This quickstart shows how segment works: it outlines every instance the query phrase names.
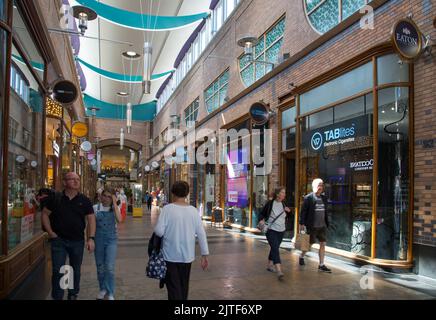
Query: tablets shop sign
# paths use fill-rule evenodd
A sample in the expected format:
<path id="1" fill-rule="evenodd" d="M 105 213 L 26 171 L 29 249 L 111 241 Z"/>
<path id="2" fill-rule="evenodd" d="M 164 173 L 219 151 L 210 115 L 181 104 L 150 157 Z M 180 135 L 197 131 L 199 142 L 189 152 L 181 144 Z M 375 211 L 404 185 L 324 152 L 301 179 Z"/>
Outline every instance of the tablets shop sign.
<path id="1" fill-rule="evenodd" d="M 304 132 L 303 133 L 302 142 L 305 147 L 309 145 L 311 150 L 316 152 L 321 150 L 326 147 L 345 145 L 355 142 L 357 137 L 360 136 L 368 135 L 368 126 L 369 116 L 362 116 L 353 119 L 345 121 L 332 125 Z"/>

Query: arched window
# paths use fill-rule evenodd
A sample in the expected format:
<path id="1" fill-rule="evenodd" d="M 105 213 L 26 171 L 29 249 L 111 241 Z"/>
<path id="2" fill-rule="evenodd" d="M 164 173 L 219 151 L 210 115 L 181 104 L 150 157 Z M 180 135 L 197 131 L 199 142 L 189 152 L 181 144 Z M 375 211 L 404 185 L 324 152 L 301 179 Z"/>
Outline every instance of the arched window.
<path id="1" fill-rule="evenodd" d="M 360 9 L 362 7 L 372 1 L 370 0 L 303 0 L 306 14 L 310 24 L 318 33 L 322 34 L 328 31 Z"/>

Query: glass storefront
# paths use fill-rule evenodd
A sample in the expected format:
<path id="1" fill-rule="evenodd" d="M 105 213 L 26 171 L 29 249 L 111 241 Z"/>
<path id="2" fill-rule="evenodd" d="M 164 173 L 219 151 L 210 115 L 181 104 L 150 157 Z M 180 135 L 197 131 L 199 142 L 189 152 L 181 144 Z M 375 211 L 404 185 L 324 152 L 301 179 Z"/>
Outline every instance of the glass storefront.
<path id="1" fill-rule="evenodd" d="M 38 83 L 26 65 L 19 61 L 25 61 L 13 45 L 12 54 L 18 62 L 11 65 L 11 78 L 8 151 L 8 248 L 13 249 L 19 244 L 31 239 L 36 231 L 41 229 L 35 227 L 35 221 L 40 219 L 37 211 L 36 194 L 41 186 L 41 176 L 43 159 L 42 155 L 43 117 L 42 111 L 44 106 L 43 98 Z"/>
<path id="2" fill-rule="evenodd" d="M 376 257 L 381 259 L 398 260 L 406 260 L 409 243 L 408 223 L 409 201 L 409 94 L 408 88 L 394 87 L 380 90 L 378 94 L 378 103 L 379 107 L 378 114 L 379 119 L 378 126 L 378 171 L 379 181 L 377 199 L 377 245 Z"/>
<path id="3" fill-rule="evenodd" d="M 6 69 L 6 62 L 7 40 L 8 37 L 6 31 L 0 29 L 0 127 L 3 128 L 5 127 L 5 120 L 3 116 L 5 105 L 4 106 L 5 100 L 5 95 L 6 85 L 5 81 Z M 3 130 L 0 130 L 0 159 L 3 159 Z M 2 219 L 3 215 L 0 214 L 0 240 L 2 237 Z M 6 10 L 6 2 L 0 1 L 0 6 L 1 10 Z M 0 181 L 3 181 L 3 173 L 0 169 Z M 2 193 L 0 191 L 0 204 L 3 203 Z M 2 253 L 2 247 L 0 244 L 0 256 Z"/>
<path id="4" fill-rule="evenodd" d="M 265 171 L 264 165 L 256 166 L 258 165 L 253 165 L 253 179 L 252 202 L 252 211 L 251 226 L 256 227 L 258 223 L 259 218 L 258 218 L 264 206 L 268 200 L 268 175 Z M 268 127 L 264 126 L 254 126 L 255 132 L 257 133 L 253 133 L 253 151 L 255 147 L 256 148 L 260 149 L 259 152 L 260 158 L 265 156 L 264 148 L 265 148 L 264 134 L 264 130 Z M 254 141 L 259 141 L 260 144 L 256 146 Z"/>
<path id="5" fill-rule="evenodd" d="M 328 231 L 327 246 L 361 256 L 382 259 L 404 261 L 408 259 L 409 245 L 410 218 L 409 194 L 409 163 L 410 159 L 409 132 L 409 85 L 405 86 L 408 82 L 409 65 L 398 64 L 399 57 L 394 54 L 382 56 L 305 93 L 300 96 L 300 109 L 304 114 L 300 118 L 299 168 L 298 166 L 299 190 L 298 202 L 301 208 L 303 196 L 312 192 L 311 182 L 317 177 L 324 180 L 326 194 L 329 200 L 331 226 Z M 377 112 L 378 126 L 374 128 L 374 112 Z M 373 77 L 374 63 L 377 63 L 377 78 Z M 377 140 L 374 139 L 375 133 L 373 129 L 377 129 Z M 377 89 L 376 84 L 383 85 L 382 89 Z M 374 235 L 377 243 L 371 243 Z M 405 87 L 399 87 L 396 83 L 401 83 Z M 289 138 L 282 142 L 287 145 Z M 378 99 L 374 99 L 375 92 Z"/>
<path id="6" fill-rule="evenodd" d="M 46 120 L 45 150 L 47 166 L 46 185 L 49 188 L 55 189 L 58 183 L 57 181 L 60 174 L 60 154 L 61 150 L 60 147 L 62 144 L 61 133 L 61 129 L 62 124 L 60 120 L 56 118 L 51 118 L 47 117 Z"/>
<path id="7" fill-rule="evenodd" d="M 8 2 L 7 0 L 0 0 L 0 20 L 5 21 L 7 20 Z"/>
<path id="8" fill-rule="evenodd" d="M 225 146 L 226 150 L 225 155 L 226 157 L 225 172 L 226 181 L 224 185 L 225 205 L 224 213 L 226 222 L 239 225 L 246 227 L 250 227 L 250 203 L 251 199 L 250 186 L 251 181 L 250 154 L 251 150 L 249 133 L 248 128 L 250 128 L 250 121 L 245 121 L 233 129 L 240 133 L 242 129 L 246 129 L 246 134 L 243 134 L 236 139 L 231 141 Z"/>
<path id="9" fill-rule="evenodd" d="M 372 123 L 373 119 L 372 108 L 373 101 L 372 94 L 368 94 L 351 101 L 306 117 L 302 123 L 302 141 L 300 151 L 300 191 L 304 194 L 309 194 L 312 190 L 311 183 L 316 178 L 322 178 L 325 183 L 325 193 L 329 199 L 331 207 L 331 227 L 326 245 L 365 256 L 371 255 L 372 195 L 373 137 Z"/>

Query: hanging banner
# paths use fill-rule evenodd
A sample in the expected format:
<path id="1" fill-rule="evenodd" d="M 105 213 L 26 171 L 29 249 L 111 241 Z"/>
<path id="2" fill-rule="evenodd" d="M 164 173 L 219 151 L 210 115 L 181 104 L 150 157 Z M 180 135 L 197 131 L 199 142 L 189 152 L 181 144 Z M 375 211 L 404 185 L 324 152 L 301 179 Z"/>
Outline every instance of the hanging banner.
<path id="1" fill-rule="evenodd" d="M 75 0 L 82 5 L 91 8 L 97 13 L 99 17 L 115 24 L 129 28 L 147 31 L 165 31 L 177 29 L 185 27 L 197 22 L 209 16 L 208 12 L 184 16 L 157 16 L 142 14 L 113 7 L 95 0 Z"/>

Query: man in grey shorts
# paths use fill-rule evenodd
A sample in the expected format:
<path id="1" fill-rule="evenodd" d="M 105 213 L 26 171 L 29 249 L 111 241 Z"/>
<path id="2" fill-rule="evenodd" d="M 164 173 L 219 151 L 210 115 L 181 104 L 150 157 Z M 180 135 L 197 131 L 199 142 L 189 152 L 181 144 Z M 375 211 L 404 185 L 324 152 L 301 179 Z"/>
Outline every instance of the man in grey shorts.
<path id="1" fill-rule="evenodd" d="M 320 179 L 315 179 L 312 183 L 313 192 L 306 196 L 305 196 L 299 220 L 300 230 L 306 230 L 310 235 L 310 243 L 311 245 L 316 242 L 316 238 L 320 242 L 319 257 L 319 265 L 318 270 L 324 272 L 331 272 L 331 270 L 324 265 L 326 238 L 327 229 L 329 225 L 327 210 L 327 197 L 323 194 L 324 188 L 323 181 Z M 305 265 L 304 258 L 305 252 L 303 251 L 300 256 L 299 261 L 299 265 Z"/>

